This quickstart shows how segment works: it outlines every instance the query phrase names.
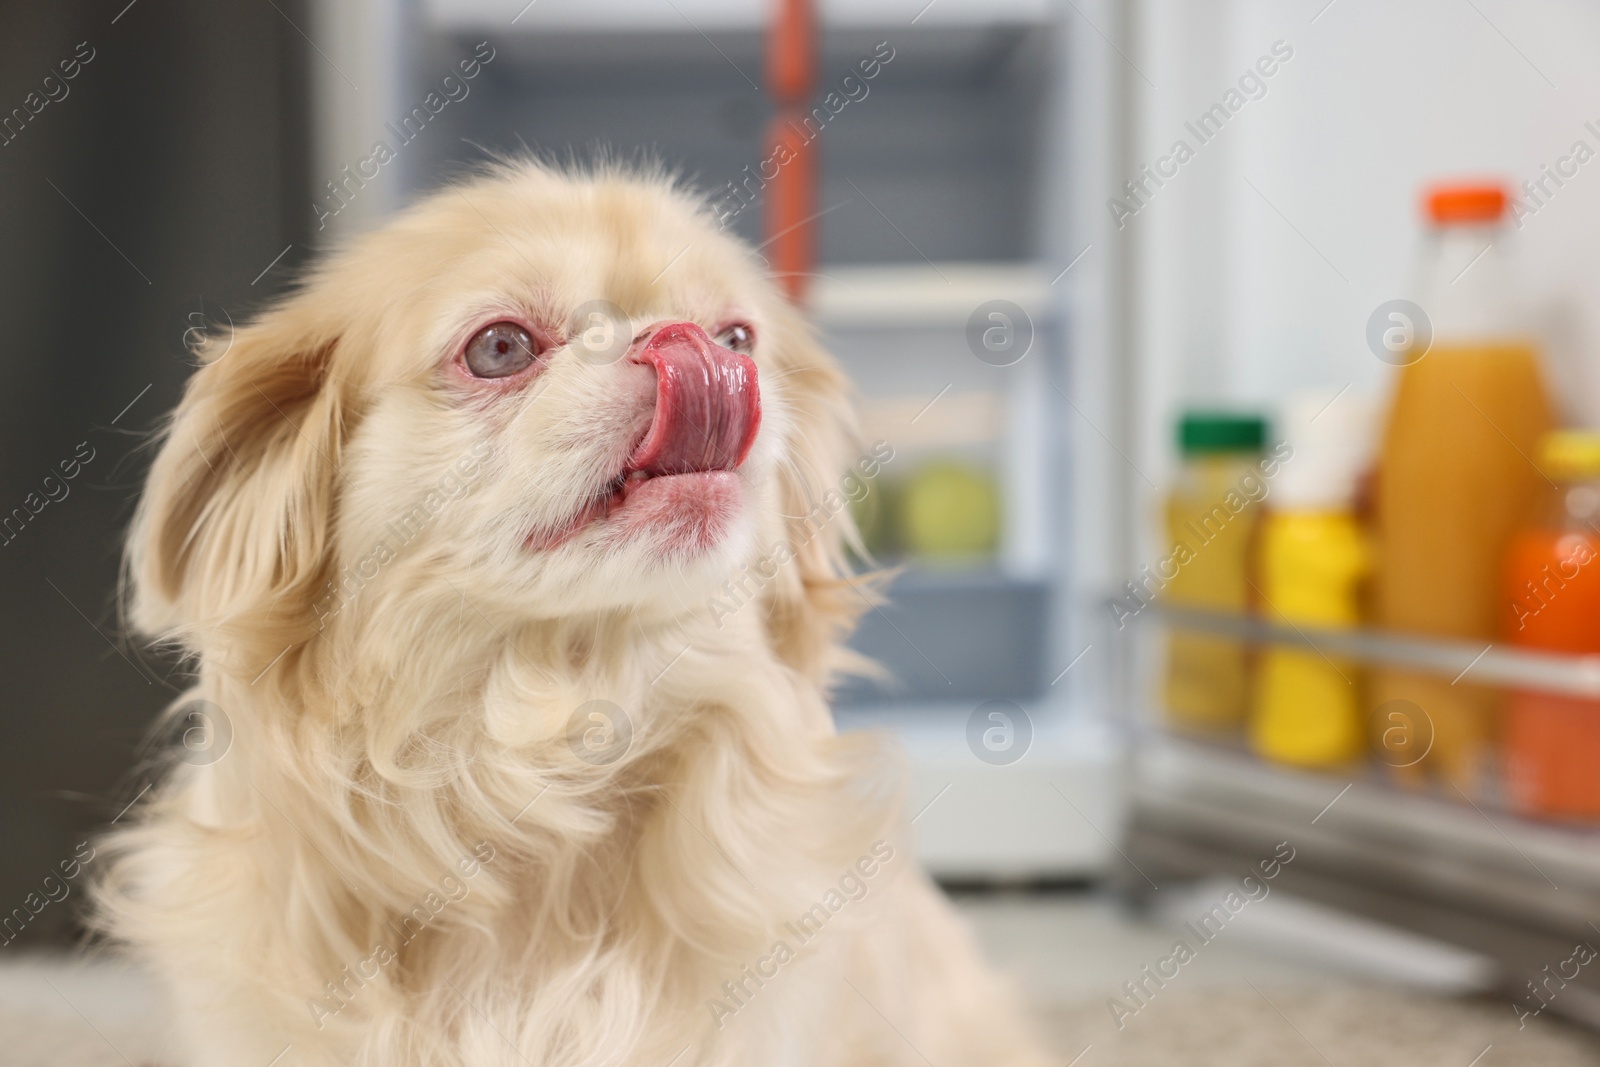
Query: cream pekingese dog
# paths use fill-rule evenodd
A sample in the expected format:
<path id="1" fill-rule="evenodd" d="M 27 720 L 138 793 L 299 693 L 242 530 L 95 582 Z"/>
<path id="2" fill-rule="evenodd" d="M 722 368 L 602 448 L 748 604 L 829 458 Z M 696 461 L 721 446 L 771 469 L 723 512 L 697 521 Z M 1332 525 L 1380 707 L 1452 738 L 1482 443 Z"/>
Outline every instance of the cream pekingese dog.
<path id="1" fill-rule="evenodd" d="M 908 856 L 897 773 L 875 739 L 836 734 L 824 696 L 848 626 L 865 601 L 844 567 L 849 495 L 888 453 L 855 444 L 845 379 L 751 254 L 667 179 L 610 169 L 582 175 L 511 163 L 439 193 L 328 258 L 293 296 L 203 355 L 153 465 L 127 550 L 132 624 L 191 655 L 198 681 L 178 710 L 203 723 L 205 758 L 183 757 L 108 843 L 112 861 L 98 892 L 101 922 L 159 974 L 174 996 L 184 1053 L 195 1067 L 334 1065 L 1023 1065 L 1041 1064 L 1012 997 L 983 966 L 962 924 Z"/>

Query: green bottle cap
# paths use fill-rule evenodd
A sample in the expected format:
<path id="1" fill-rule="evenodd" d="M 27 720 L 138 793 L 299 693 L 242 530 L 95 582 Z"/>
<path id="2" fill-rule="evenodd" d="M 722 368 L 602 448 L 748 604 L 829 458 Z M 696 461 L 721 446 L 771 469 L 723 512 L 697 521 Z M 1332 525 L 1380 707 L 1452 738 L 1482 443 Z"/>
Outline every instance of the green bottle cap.
<path id="1" fill-rule="evenodd" d="M 1185 455 L 1194 454 L 1262 450 L 1266 436 L 1266 420 L 1261 416 L 1224 412 L 1190 411 L 1183 414 L 1179 422 L 1178 435 L 1180 449 Z"/>

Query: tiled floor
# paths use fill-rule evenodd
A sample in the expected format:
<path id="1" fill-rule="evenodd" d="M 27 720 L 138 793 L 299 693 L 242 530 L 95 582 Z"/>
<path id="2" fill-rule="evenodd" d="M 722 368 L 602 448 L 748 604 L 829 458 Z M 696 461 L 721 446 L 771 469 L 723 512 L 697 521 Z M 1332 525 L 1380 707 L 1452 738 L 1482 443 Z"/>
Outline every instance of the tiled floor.
<path id="1" fill-rule="evenodd" d="M 126 1067 L 157 1060 L 167 1009 L 145 974 L 118 961 L 103 958 L 92 960 L 52 953 L 17 953 L 0 956 L 0 1064 L 15 1067 Z"/>
<path id="2" fill-rule="evenodd" d="M 1124 983 L 1172 952 L 1176 924 L 1153 917 L 1141 922 L 1107 896 L 1086 894 L 1020 894 L 957 896 L 956 903 L 987 948 L 991 959 L 1022 982 L 1038 999 L 1054 1002 L 1102 998 L 1116 994 Z M 1197 985 L 1238 984 L 1243 977 L 1275 984 L 1287 982 L 1314 983 L 1340 977 L 1329 965 L 1297 960 L 1266 949 L 1253 939 L 1218 937 L 1183 974 L 1184 981 Z"/>
<path id="3" fill-rule="evenodd" d="M 1227 886 L 1204 885 L 1163 889 L 1170 902 L 1142 919 L 1100 894 L 958 896 L 957 906 L 976 930 L 992 961 L 1012 975 L 1036 1006 L 1042 1029 L 1065 1065 L 1081 1055 L 1080 1067 L 1434 1067 L 1562 1067 L 1600 1064 L 1600 1041 L 1547 1015 L 1521 1027 L 1507 997 L 1485 994 L 1486 962 L 1448 947 L 1361 925 L 1278 894 L 1248 905 L 1211 941 L 1201 945 L 1184 923 L 1203 913 Z M 1124 985 L 1170 954 L 1178 937 L 1197 947 L 1193 961 L 1180 966 L 1177 976 L 1139 1002 L 1128 996 Z"/>
<path id="4" fill-rule="evenodd" d="M 1263 901 L 1251 923 L 1242 919 L 1202 948 L 1175 978 L 1140 1006 L 1126 998 L 1122 984 L 1172 952 L 1186 904 L 1137 920 L 1107 896 L 1087 893 L 958 895 L 957 903 L 997 964 L 1014 976 L 1064 1065 L 1080 1055 L 1079 1067 L 1338 1065 L 1440 1065 L 1444 1067 L 1559 1066 L 1600 1063 L 1600 1044 L 1548 1018 L 1534 1020 L 1522 1031 L 1504 998 L 1443 999 L 1381 971 L 1382 953 L 1352 962 L 1316 949 L 1316 937 L 1279 937 Z M 145 976 L 124 965 L 52 955 L 0 955 L 0 1064 L 18 1067 L 126 1067 L 160 1060 L 156 1039 L 165 1010 Z M 1430 965 L 1411 966 L 1411 977 L 1431 975 L 1435 985 L 1462 984 L 1474 971 L 1446 952 Z M 1140 1009 L 1117 1020 L 1107 1003 L 1114 997 Z M 1405 945 L 1407 959 L 1429 954 Z"/>

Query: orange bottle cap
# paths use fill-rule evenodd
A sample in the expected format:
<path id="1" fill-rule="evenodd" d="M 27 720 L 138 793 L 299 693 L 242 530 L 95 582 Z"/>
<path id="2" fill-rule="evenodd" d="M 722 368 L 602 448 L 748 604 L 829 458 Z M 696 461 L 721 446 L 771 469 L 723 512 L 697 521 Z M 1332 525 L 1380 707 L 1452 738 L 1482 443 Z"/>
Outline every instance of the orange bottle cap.
<path id="1" fill-rule="evenodd" d="M 1504 214 L 1508 201 L 1504 188 L 1496 184 L 1474 184 L 1444 185 L 1433 187 L 1426 196 L 1426 205 L 1429 218 L 1436 224 L 1444 225 L 1496 221 Z"/>

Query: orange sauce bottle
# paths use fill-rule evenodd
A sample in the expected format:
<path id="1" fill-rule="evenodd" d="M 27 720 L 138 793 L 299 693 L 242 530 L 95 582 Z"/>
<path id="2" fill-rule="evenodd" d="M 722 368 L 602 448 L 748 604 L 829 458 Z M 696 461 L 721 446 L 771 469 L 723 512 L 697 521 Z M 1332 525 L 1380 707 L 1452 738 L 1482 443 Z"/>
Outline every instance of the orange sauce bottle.
<path id="1" fill-rule="evenodd" d="M 1513 539 L 1505 565 L 1502 632 L 1507 642 L 1523 647 L 1571 653 L 1600 653 L 1600 482 L 1600 433 L 1568 431 L 1547 435 L 1540 446 L 1540 464 L 1554 487 L 1547 488 L 1543 514 Z M 1526 690 L 1509 693 L 1503 739 L 1508 793 L 1512 807 L 1529 815 L 1600 818 L 1600 699 Z"/>

